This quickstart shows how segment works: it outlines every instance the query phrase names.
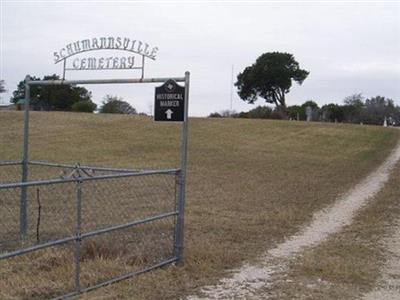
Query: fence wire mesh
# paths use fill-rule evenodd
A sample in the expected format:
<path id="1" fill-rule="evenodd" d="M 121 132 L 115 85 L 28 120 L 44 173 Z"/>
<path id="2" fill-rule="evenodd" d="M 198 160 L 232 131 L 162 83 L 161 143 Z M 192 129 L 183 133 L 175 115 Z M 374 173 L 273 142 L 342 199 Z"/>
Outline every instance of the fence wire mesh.
<path id="1" fill-rule="evenodd" d="M 76 189 L 74 181 L 65 183 L 33 186 L 27 186 L 27 230 L 23 245 L 25 248 L 36 244 L 58 239 L 73 235 L 75 233 L 76 205 Z M 1 217 L 1 224 L 0 253 L 6 250 L 11 251 L 16 250 L 22 247 L 20 239 L 20 207 L 21 187 L 10 188 L 0 189 Z"/>
<path id="2" fill-rule="evenodd" d="M 1 162 L 0 160 L 0 184 L 5 183 L 13 183 L 21 181 L 22 171 L 22 164 L 19 162 Z"/>
<path id="3" fill-rule="evenodd" d="M 84 183 L 83 196 L 85 200 L 82 204 L 82 213 L 85 217 L 82 220 L 82 231 L 89 231 L 113 225 L 117 221 L 121 223 L 126 223 L 134 219 L 142 219 L 162 213 L 166 213 L 174 210 L 175 200 L 175 177 L 168 175 L 152 175 L 145 176 L 118 178 L 113 178 L 105 180 L 101 180 L 89 181 Z"/>
<path id="4" fill-rule="evenodd" d="M 172 262 L 176 260 L 177 189 L 179 170 L 159 171 L 146 173 L 88 168 L 64 167 L 36 164 L 29 164 L 28 172 L 30 180 L 26 184 L 10 182 L 19 182 L 22 170 L 21 164 L 7 165 L 0 166 L 2 177 L 0 183 L 0 279 L 0 298 L 40 299 L 69 296 L 121 278 Z M 26 234 L 22 236 L 20 230 L 21 190 L 26 187 L 27 199 L 27 225 Z"/>
<path id="5" fill-rule="evenodd" d="M 0 284 L 0 299 L 31 299 L 35 300 L 52 298 L 74 290 L 74 283 L 75 263 L 74 252 L 75 246 L 73 241 L 65 244 L 47 248 L 23 255 L 17 256 L 11 258 L 0 260 L 1 277 Z"/>

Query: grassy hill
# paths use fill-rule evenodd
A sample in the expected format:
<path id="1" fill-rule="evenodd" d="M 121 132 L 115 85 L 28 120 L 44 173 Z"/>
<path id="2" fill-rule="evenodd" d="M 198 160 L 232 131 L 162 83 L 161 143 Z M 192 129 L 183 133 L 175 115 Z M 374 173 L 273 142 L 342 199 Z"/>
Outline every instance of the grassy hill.
<path id="1" fill-rule="evenodd" d="M 169 267 L 85 295 L 81 298 L 93 299 L 106 293 L 112 299 L 116 297 L 130 299 L 134 294 L 136 299 L 175 299 L 188 292 L 193 292 L 196 286 L 211 283 L 227 269 L 239 266 L 243 261 L 256 259 L 261 253 L 294 232 L 317 211 L 330 203 L 381 162 L 399 140 L 400 131 L 388 128 L 354 125 L 242 119 L 208 119 L 194 118 L 190 120 L 185 266 L 181 268 Z M 78 162 L 92 165 L 137 168 L 162 168 L 179 166 L 179 148 L 180 126 L 176 124 L 161 124 L 144 117 L 94 114 L 32 112 L 31 117 L 31 159 L 55 162 Z M 0 112 L 0 160 L 21 159 L 22 112 Z"/>

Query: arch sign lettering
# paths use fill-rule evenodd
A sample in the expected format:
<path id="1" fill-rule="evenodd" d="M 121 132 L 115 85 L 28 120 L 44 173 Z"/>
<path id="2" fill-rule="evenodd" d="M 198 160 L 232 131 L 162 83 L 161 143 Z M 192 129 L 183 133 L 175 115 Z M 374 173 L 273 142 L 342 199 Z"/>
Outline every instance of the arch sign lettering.
<path id="1" fill-rule="evenodd" d="M 145 58 L 155 60 L 158 51 L 158 47 L 152 46 L 147 43 L 135 39 L 124 37 L 100 37 L 74 41 L 66 45 L 53 53 L 55 65 L 63 61 L 63 79 L 65 79 L 65 71 L 71 71 L 94 70 L 141 70 L 141 78 L 144 78 L 144 74 Z M 74 57 L 82 53 L 104 50 L 111 50 L 125 52 L 125 55 L 108 55 L 104 56 L 92 55 Z"/>

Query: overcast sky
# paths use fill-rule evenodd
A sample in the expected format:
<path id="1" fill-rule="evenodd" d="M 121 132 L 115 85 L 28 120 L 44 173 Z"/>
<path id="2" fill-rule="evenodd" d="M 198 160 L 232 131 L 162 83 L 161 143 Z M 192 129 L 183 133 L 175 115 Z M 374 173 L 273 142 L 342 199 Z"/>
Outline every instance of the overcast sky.
<path id="1" fill-rule="evenodd" d="M 301 86 L 294 85 L 287 97 L 288 105 L 300 104 L 309 99 L 313 99 L 320 105 L 332 102 L 341 103 L 344 97 L 356 93 L 361 93 L 366 97 L 381 95 L 391 98 L 400 106 L 400 2 L 391 1 L 361 2 L 342 1 L 284 2 L 195 2 L 162 1 L 147 3 L 142 2 L 104 1 L 59 1 L 26 1 L 22 2 L 1 0 L 1 15 L 0 78 L 5 80 L 8 92 L 1 95 L 3 103 L 8 101 L 18 82 L 28 74 L 38 76 L 63 73 L 61 64 L 54 65 L 53 53 L 71 42 L 86 38 L 118 36 L 141 40 L 159 48 L 157 59 L 146 63 L 146 77 L 159 77 L 182 76 L 186 70 L 191 71 L 190 116 L 205 116 L 212 112 L 230 108 L 231 95 L 231 73 L 234 65 L 234 77 L 264 52 L 279 51 L 292 53 L 302 68 L 310 71 L 310 75 Z M 86 88 L 93 92 L 93 100 L 99 104 L 106 93 L 121 96 L 139 110 L 149 113 L 154 99 L 154 85 L 87 85 Z M 133 71 L 81 71 L 67 73 L 67 79 L 140 77 L 140 73 Z M 256 106 L 244 103 L 233 90 L 233 109 L 237 111 L 248 110 Z M 265 103 L 260 99 L 255 105 Z M 114 55 L 124 55 L 120 52 Z"/>

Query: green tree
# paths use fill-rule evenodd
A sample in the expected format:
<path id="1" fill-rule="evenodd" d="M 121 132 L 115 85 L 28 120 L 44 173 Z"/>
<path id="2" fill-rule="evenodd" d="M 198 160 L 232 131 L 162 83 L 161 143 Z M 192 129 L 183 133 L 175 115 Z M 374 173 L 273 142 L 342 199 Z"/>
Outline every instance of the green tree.
<path id="1" fill-rule="evenodd" d="M 350 105 L 356 107 L 363 107 L 364 103 L 364 101 L 363 103 L 364 98 L 361 93 L 358 93 L 345 97 L 343 101 L 345 105 Z"/>
<path id="2" fill-rule="evenodd" d="M 77 87 L 69 85 L 32 85 L 30 91 L 31 101 L 30 103 L 34 110 L 51 110 L 72 111 L 72 105 L 80 101 L 91 101 L 91 92 L 82 87 Z M 25 98 L 25 86 L 24 81 L 20 81 L 10 100 L 12 103 L 16 103 L 20 100 Z M 59 76 L 55 75 L 45 76 L 44 75 L 43 80 L 60 80 Z M 40 78 L 33 76 L 30 80 L 40 80 Z"/>
<path id="3" fill-rule="evenodd" d="M 304 109 L 308 106 L 312 108 L 313 109 L 318 109 L 319 107 L 317 103 L 315 101 L 311 100 L 308 100 L 301 105 Z"/>
<path id="4" fill-rule="evenodd" d="M 287 111 L 288 117 L 294 120 L 306 120 L 305 109 L 303 106 L 295 105 L 294 105 L 292 106 L 287 107 Z"/>
<path id="5" fill-rule="evenodd" d="M 99 110 L 100 113 L 107 113 L 128 114 L 137 114 L 136 109 L 132 107 L 129 103 L 125 101 L 120 97 L 108 95 L 106 95 Z"/>
<path id="6" fill-rule="evenodd" d="M 386 98 L 382 96 L 377 96 L 369 99 L 366 99 L 365 104 L 361 116 L 361 121 L 367 124 L 382 125 L 385 118 L 396 117 L 397 113 L 397 109 L 394 104 L 394 100 Z"/>
<path id="7" fill-rule="evenodd" d="M 289 92 L 293 81 L 301 85 L 310 73 L 300 68 L 298 63 L 292 54 L 276 52 L 270 52 L 260 55 L 254 64 L 245 68 L 237 77 L 237 81 L 235 85 L 238 89 L 238 94 L 242 100 L 252 104 L 259 98 L 263 98 L 266 102 L 274 104 L 283 118 L 287 119 L 286 102 L 285 95 Z"/>
<path id="8" fill-rule="evenodd" d="M 320 112 L 318 104 L 314 101 L 312 100 L 308 100 L 302 104 L 300 112 L 301 112 L 301 120 L 306 120 L 307 118 L 307 107 L 310 107 L 311 109 L 311 120 L 315 121 L 319 119 L 319 112 Z"/>
<path id="9" fill-rule="evenodd" d="M 83 112 L 92 113 L 96 110 L 97 106 L 96 104 L 91 101 L 83 100 L 78 102 L 77 102 L 72 105 L 71 110 L 75 112 Z"/>
<path id="10" fill-rule="evenodd" d="M 361 93 L 357 93 L 346 97 L 343 101 L 345 105 L 343 107 L 342 105 L 343 111 L 343 121 L 346 122 L 355 123 L 359 123 L 361 120 L 362 111 L 363 111 L 365 105 L 363 99 L 364 101 L 364 98 Z"/>
<path id="11" fill-rule="evenodd" d="M 220 113 L 216 112 L 212 113 L 207 117 L 212 118 L 222 118 L 222 115 Z"/>
<path id="12" fill-rule="evenodd" d="M 12 95 L 13 95 L 10 100 L 10 102 L 15 104 L 20 100 L 25 99 L 25 84 L 24 80 L 23 80 L 19 82 L 19 83 L 16 90 L 13 91 Z M 37 108 L 39 104 L 38 102 L 39 102 L 38 98 L 40 98 L 40 93 L 41 87 L 37 85 L 34 85 L 30 87 L 30 97 L 31 95 L 30 105 L 35 108 Z M 32 76 L 30 80 L 35 81 L 40 80 L 40 78 L 38 77 Z"/>
<path id="13" fill-rule="evenodd" d="M 251 110 L 247 113 L 247 117 L 249 118 L 260 119 L 270 119 L 273 112 L 273 111 L 270 107 L 266 106 L 257 106 L 257 107 Z"/>
<path id="14" fill-rule="evenodd" d="M 326 105 L 322 106 L 321 110 L 322 112 L 322 119 L 323 121 L 336 122 L 342 122 L 344 119 L 345 110 L 343 106 L 338 105 L 338 104 L 331 103 Z"/>

